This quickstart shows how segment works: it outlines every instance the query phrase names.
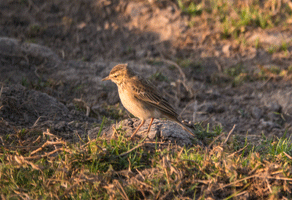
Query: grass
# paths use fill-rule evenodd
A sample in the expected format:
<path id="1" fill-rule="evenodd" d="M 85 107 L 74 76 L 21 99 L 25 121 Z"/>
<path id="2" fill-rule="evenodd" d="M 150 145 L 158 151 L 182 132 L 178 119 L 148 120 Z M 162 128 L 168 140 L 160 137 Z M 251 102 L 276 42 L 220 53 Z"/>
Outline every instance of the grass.
<path id="1" fill-rule="evenodd" d="M 220 84 L 225 83 L 230 84 L 234 87 L 241 85 L 246 82 L 251 82 L 259 80 L 289 80 L 289 82 L 292 78 L 292 66 L 290 66 L 286 68 L 282 68 L 278 66 L 270 65 L 272 66 L 264 66 L 258 65 L 258 70 L 253 70 L 247 71 L 245 67 L 241 64 L 237 64 L 237 65 L 227 68 L 222 73 L 226 76 L 220 77 L 220 76 L 213 78 L 213 83 L 216 84 Z"/>
<path id="2" fill-rule="evenodd" d="M 291 19 L 291 5 L 287 2 L 281 2 L 279 5 L 279 1 L 268 0 L 263 2 L 256 0 L 246 1 L 248 2 L 239 1 L 217 0 L 219 1 L 209 0 L 204 1 L 182 0 L 177 0 L 177 4 L 181 11 L 186 14 L 192 17 L 197 17 L 202 15 L 207 16 L 209 15 L 208 22 L 213 21 L 213 23 L 218 24 L 221 28 L 221 35 L 224 40 L 231 37 L 237 38 L 248 29 L 258 27 L 262 29 L 270 28 L 275 26 L 287 24 L 287 20 Z"/>
<path id="3" fill-rule="evenodd" d="M 247 139 L 235 141 L 235 137 L 229 136 L 222 131 L 222 127 L 215 127 L 211 130 L 209 126 L 196 125 L 195 134 L 202 138 L 205 134 L 211 140 L 204 140 L 206 147 L 195 145 L 188 147 L 181 147 L 171 143 L 155 141 L 141 141 L 128 142 L 124 132 L 121 128 L 117 129 L 116 139 L 109 139 L 98 137 L 94 140 L 82 141 L 75 143 L 70 143 L 63 140 L 49 131 L 45 132 L 38 130 L 19 130 L 19 134 L 15 134 L 3 139 L 0 154 L 0 192 L 2 198 L 11 199 L 25 198 L 36 199 L 40 198 L 45 199 L 132 199 L 175 198 L 180 199 L 184 197 L 199 199 L 211 198 L 224 199 L 231 199 L 245 194 L 257 199 L 286 197 L 291 198 L 290 194 L 292 178 L 291 170 L 292 158 L 292 151 L 291 138 L 286 137 L 269 139 L 263 136 L 259 141 L 260 145 L 253 146 Z"/>

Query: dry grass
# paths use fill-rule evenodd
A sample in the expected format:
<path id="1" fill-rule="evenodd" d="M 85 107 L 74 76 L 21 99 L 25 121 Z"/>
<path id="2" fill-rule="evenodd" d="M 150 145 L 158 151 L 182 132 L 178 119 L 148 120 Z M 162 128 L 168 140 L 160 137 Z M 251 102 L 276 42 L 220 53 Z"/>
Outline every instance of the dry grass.
<path id="1" fill-rule="evenodd" d="M 189 147 L 182 147 L 164 142 L 127 142 L 123 132 L 119 129 L 117 138 L 112 140 L 99 138 L 87 142 L 83 141 L 73 144 L 67 142 L 47 131 L 43 132 L 39 130 L 20 130 L 15 134 L 1 138 L 1 155 L 0 182 L 2 199 L 18 198 L 81 199 L 162 199 L 203 199 L 207 198 L 220 199 L 228 199 L 237 197 L 263 199 L 291 198 L 292 180 L 292 147 L 290 139 L 284 138 L 269 140 L 263 137 L 258 146 L 252 146 L 246 141 L 240 145 L 234 146 L 235 141 L 232 134 L 207 130 L 198 125 L 196 134 L 214 135 L 213 139 L 208 144 L 208 148 L 197 145 Z M 228 141 L 232 139 L 233 145 Z"/>

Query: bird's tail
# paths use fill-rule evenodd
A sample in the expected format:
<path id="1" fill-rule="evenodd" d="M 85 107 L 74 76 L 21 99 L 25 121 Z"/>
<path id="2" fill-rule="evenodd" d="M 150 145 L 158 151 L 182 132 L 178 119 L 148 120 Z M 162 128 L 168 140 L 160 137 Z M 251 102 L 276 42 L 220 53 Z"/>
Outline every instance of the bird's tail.
<path id="1" fill-rule="evenodd" d="M 195 137 L 194 133 L 191 132 L 183 123 L 178 120 L 175 121 L 183 128 L 183 129 L 189 133 L 194 137 Z"/>

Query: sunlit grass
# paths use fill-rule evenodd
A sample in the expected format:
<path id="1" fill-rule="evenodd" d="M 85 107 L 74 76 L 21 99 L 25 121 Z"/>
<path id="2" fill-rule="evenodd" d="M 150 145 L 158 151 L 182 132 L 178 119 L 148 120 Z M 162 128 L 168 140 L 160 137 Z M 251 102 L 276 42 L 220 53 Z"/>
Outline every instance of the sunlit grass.
<path id="1" fill-rule="evenodd" d="M 262 2 L 255 0 L 250 1 L 246 2 L 240 1 L 234 1 L 222 0 L 216 1 L 210 0 L 204 1 L 182 0 L 177 0 L 177 4 L 183 13 L 187 14 L 193 17 L 199 16 L 205 13 L 210 15 L 209 19 L 217 24 L 220 24 L 222 33 L 222 38 L 227 38 L 232 37 L 237 38 L 249 28 L 254 28 L 258 27 L 262 29 L 270 28 L 276 26 L 280 24 L 285 24 L 287 20 L 291 19 L 291 5 L 287 2 L 281 2 L 279 5 L 279 1 L 268 1 Z"/>
<path id="2" fill-rule="evenodd" d="M 231 198 L 245 191 L 255 198 L 268 198 L 278 194 L 289 198 L 289 191 L 285 188 L 290 188 L 292 179 L 291 171 L 292 153 L 291 139 L 285 136 L 281 138 L 269 139 L 264 136 L 258 140 L 259 144 L 255 146 L 246 139 L 242 140 L 223 132 L 222 127 L 216 127 L 212 128 L 208 126 L 196 125 L 195 134 L 204 141 L 205 146 L 194 144 L 188 147 L 184 147 L 158 141 L 135 141 L 129 142 L 122 127 L 118 128 L 115 138 L 109 139 L 99 137 L 95 140 L 81 141 L 77 143 L 68 143 L 48 132 L 41 134 L 42 139 L 33 145 L 24 141 L 19 141 L 13 145 L 18 146 L 20 142 L 27 145 L 21 151 L 12 145 L 2 146 L 0 157 L 0 193 L 7 198 L 21 198 L 25 197 L 33 199 L 43 198 L 98 199 L 116 198 L 120 199 L 161 198 L 167 196 L 185 197 L 201 199 L 210 195 L 205 188 L 209 188 L 220 193 L 216 193 L 217 198 Z M 263 193 L 254 192 L 259 189 L 265 191 L 270 187 L 278 189 Z M 2 142 L 9 143 L 13 137 L 11 137 Z M 30 130 L 25 130 L 26 134 L 30 134 Z M 33 139 L 38 135 L 33 134 Z"/>

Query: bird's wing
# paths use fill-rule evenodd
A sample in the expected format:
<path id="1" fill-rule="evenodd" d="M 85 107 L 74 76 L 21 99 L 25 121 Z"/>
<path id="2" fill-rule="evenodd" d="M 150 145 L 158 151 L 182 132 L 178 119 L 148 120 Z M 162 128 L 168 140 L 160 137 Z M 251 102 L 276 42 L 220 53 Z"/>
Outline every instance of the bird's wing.
<path id="1" fill-rule="evenodd" d="M 177 119 L 178 114 L 175 111 L 172 106 L 168 103 L 166 99 L 163 98 L 151 83 L 147 80 L 139 76 L 137 76 L 131 80 L 134 82 L 131 85 L 135 98 L 136 98 L 155 107 L 166 114 L 175 119 Z"/>

